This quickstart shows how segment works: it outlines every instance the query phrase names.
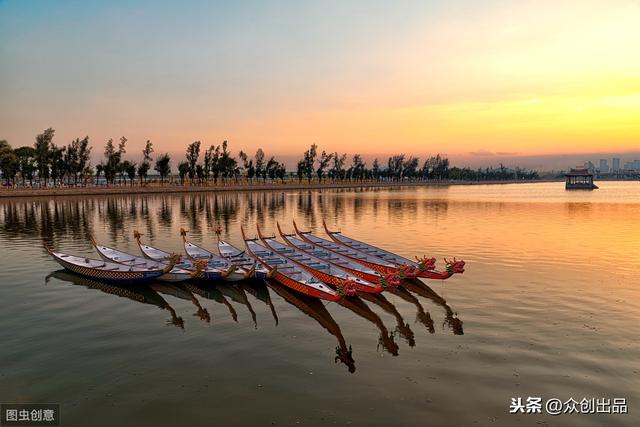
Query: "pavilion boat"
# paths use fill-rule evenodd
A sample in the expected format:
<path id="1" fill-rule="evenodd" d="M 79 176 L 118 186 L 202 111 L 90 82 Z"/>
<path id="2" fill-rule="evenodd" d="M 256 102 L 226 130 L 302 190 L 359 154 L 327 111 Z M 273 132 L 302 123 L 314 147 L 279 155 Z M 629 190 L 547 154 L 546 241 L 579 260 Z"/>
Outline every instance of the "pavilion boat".
<path id="1" fill-rule="evenodd" d="M 446 265 L 446 271 L 439 271 L 435 270 L 435 258 L 428 258 L 425 256 L 421 258 L 416 257 L 417 262 L 413 261 L 401 256 L 377 247 L 343 235 L 340 231 L 333 231 L 329 230 L 324 219 L 323 224 L 326 232 L 333 241 L 338 244 L 378 258 L 393 264 L 396 266 L 398 274 L 402 279 L 422 278 L 441 279 L 446 279 L 457 273 L 464 273 L 465 262 L 457 259 L 449 260 L 445 259 Z"/>
<path id="2" fill-rule="evenodd" d="M 295 247 L 289 246 L 276 240 L 272 237 L 267 237 L 263 236 L 259 226 L 257 227 L 258 235 L 264 245 L 297 264 L 324 282 L 334 287 L 339 290 L 345 290 L 349 287 L 361 292 L 376 293 L 381 293 L 384 289 L 381 285 L 374 284 L 351 273 L 332 263 L 303 251 Z"/>
<path id="3" fill-rule="evenodd" d="M 159 261 L 155 261 L 144 257 L 132 255 L 106 246 L 97 244 L 94 238 L 90 234 L 89 238 L 92 245 L 103 260 L 107 261 L 135 267 L 141 267 L 151 269 L 163 269 L 169 264 L 168 260 Z M 157 279 L 168 282 L 180 282 L 190 279 L 195 272 L 187 270 L 193 265 L 186 263 L 179 263 L 174 266 L 172 270 Z"/>
<path id="4" fill-rule="evenodd" d="M 211 266 L 225 270 L 232 268 L 236 269 L 224 278 L 229 281 L 237 281 L 253 277 L 254 271 L 250 268 L 246 269 L 210 251 L 191 242 L 186 239 L 187 230 L 181 228 L 180 232 L 183 240 L 185 251 L 189 257 L 195 260 L 207 260 L 209 266 Z"/>
<path id="5" fill-rule="evenodd" d="M 212 265 L 205 259 L 195 260 L 189 258 L 181 257 L 178 262 L 181 266 L 180 268 L 194 272 L 191 278 L 206 280 L 223 280 L 236 270 L 234 265 L 225 270 L 215 265 Z M 142 243 L 140 239 L 142 235 L 138 232 L 134 230 L 134 236 L 141 251 L 146 258 L 159 262 L 166 261 L 172 254 L 162 250 Z"/>
<path id="6" fill-rule="evenodd" d="M 330 301 L 339 301 L 343 296 L 334 290 L 315 276 L 302 268 L 297 264 L 285 257 L 281 256 L 274 251 L 258 243 L 257 238 L 251 239 L 247 238 L 243 228 L 241 227 L 242 236 L 248 253 L 266 266 L 271 275 L 272 279 L 285 286 L 306 295 Z"/>
<path id="7" fill-rule="evenodd" d="M 374 293 L 380 292 L 389 286 L 397 285 L 388 275 L 384 275 L 378 271 L 372 268 L 357 262 L 348 257 L 320 246 L 301 239 L 295 234 L 285 234 L 282 230 L 279 223 L 276 224 L 280 235 L 285 242 L 290 246 L 308 254 L 310 256 L 315 257 L 339 267 L 349 273 L 378 286 Z"/>
<path id="8" fill-rule="evenodd" d="M 99 280 L 125 282 L 139 282 L 150 281 L 158 278 L 172 270 L 177 261 L 177 257 L 172 257 L 169 263 L 161 268 L 152 268 L 129 266 L 117 263 L 110 262 L 65 254 L 60 252 L 55 252 L 45 244 L 45 248 L 50 255 L 64 268 L 74 273 L 90 278 Z"/>

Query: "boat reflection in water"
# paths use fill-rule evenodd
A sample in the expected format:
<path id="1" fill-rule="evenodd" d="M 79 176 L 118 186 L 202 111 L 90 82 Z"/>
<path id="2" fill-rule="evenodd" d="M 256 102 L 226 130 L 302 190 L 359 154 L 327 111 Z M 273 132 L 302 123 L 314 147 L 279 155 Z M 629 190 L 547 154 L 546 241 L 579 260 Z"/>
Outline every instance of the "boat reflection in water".
<path id="1" fill-rule="evenodd" d="M 277 327 L 279 321 L 276 309 L 269 293 L 269 288 L 285 301 L 315 320 L 332 335 L 337 339 L 335 362 L 342 362 L 352 374 L 356 369 L 352 346 L 347 344 L 340 327 L 322 301 L 293 291 L 271 280 L 260 283 L 242 281 L 231 284 L 225 283 L 214 286 L 196 281 L 174 284 L 156 281 L 144 286 L 136 285 L 123 286 L 91 279 L 61 270 L 57 270 L 46 277 L 47 284 L 53 278 L 69 283 L 86 287 L 146 304 L 151 304 L 166 310 L 170 313 L 171 319 L 166 322 L 184 329 L 184 321 L 163 297 L 165 295 L 191 302 L 196 308 L 195 316 L 209 324 L 212 320 L 209 311 L 201 304 L 197 297 L 205 298 L 225 306 L 236 324 L 239 316 L 231 302 L 246 306 L 255 328 L 257 329 L 257 316 L 246 294 L 267 305 Z M 394 338 L 398 335 L 404 339 L 410 347 L 416 346 L 414 333 L 392 302 L 383 294 L 359 293 L 358 296 L 345 297 L 337 303 L 342 307 L 370 322 L 379 330 L 378 347 L 394 356 L 399 356 L 399 347 Z M 444 299 L 422 281 L 417 279 L 403 282 L 403 287 L 389 289 L 390 294 L 417 306 L 417 321 L 425 325 L 429 333 L 434 333 L 433 321 L 429 313 L 423 307 L 419 298 L 424 298 L 444 309 L 445 319 L 442 325 L 451 329 L 455 335 L 463 335 L 462 322 Z M 373 304 L 395 318 L 396 326 L 393 332 L 389 331 L 378 314 L 368 306 Z"/>
<path id="2" fill-rule="evenodd" d="M 405 322 L 402 316 L 394 305 L 382 294 L 368 294 L 362 293 L 360 297 L 378 306 L 395 318 L 397 324 L 394 332 L 400 335 L 407 343 L 411 347 L 415 347 L 415 336 L 408 323 Z"/>
<path id="3" fill-rule="evenodd" d="M 196 306 L 197 310 L 193 315 L 198 317 L 205 322 L 210 323 L 211 318 L 206 308 L 203 308 L 193 293 L 181 285 L 158 282 L 159 283 L 152 283 L 149 287 L 156 292 L 192 302 Z"/>
<path id="4" fill-rule="evenodd" d="M 374 312 L 357 296 L 353 296 L 348 298 L 344 298 L 337 303 L 350 310 L 357 315 L 371 322 L 380 330 L 379 345 L 385 350 L 394 356 L 397 356 L 399 347 L 394 341 L 393 336 L 387 329 L 379 316 Z M 368 293 L 362 292 L 361 294 L 366 294 L 371 295 Z"/>
<path id="5" fill-rule="evenodd" d="M 404 287 L 414 293 L 422 297 L 430 300 L 437 305 L 442 307 L 445 312 L 445 319 L 443 323 L 443 328 L 445 325 L 450 328 L 455 335 L 463 335 L 463 322 L 459 319 L 457 315 L 448 304 L 444 298 L 437 294 L 434 290 L 421 280 L 416 279 L 405 282 Z"/>
<path id="6" fill-rule="evenodd" d="M 75 285 L 83 286 L 90 289 L 95 289 L 103 292 L 109 294 L 127 298 L 140 303 L 154 305 L 170 312 L 171 319 L 166 322 L 184 330 L 184 321 L 164 298 L 155 290 L 148 286 L 131 285 L 123 286 L 116 285 L 106 282 L 98 281 L 71 273 L 61 269 L 50 274 L 46 277 L 45 282 L 49 283 L 50 279 L 52 278 Z"/>
<path id="7" fill-rule="evenodd" d="M 257 330 L 257 317 L 255 312 L 247 297 L 246 293 L 241 285 L 238 286 L 230 284 L 223 284 L 215 285 L 221 293 L 225 296 L 229 298 L 233 301 L 239 304 L 246 306 L 251 316 L 254 326 Z"/>
<path id="8" fill-rule="evenodd" d="M 416 316 L 416 320 L 424 325 L 431 334 L 435 333 L 434 323 L 429 313 L 425 311 L 419 300 L 412 294 L 402 287 L 388 289 L 389 292 L 394 295 L 416 306 L 417 311 Z"/>
<path id="9" fill-rule="evenodd" d="M 325 307 L 321 300 L 291 291 L 287 288 L 273 281 L 268 281 L 268 285 L 280 296 L 286 301 L 294 306 L 307 315 L 315 320 L 329 332 L 337 338 L 339 344 L 336 348 L 336 352 L 335 363 L 339 361 L 347 366 L 349 372 L 354 373 L 356 369 L 351 346 L 347 346 L 346 342 L 339 326 Z"/>
<path id="10" fill-rule="evenodd" d="M 235 309 L 219 289 L 217 289 L 221 286 L 213 286 L 187 282 L 184 284 L 185 288 L 195 294 L 208 299 L 219 303 L 224 305 L 228 310 L 234 322 L 238 323 L 238 317 L 237 313 Z"/>
<path id="11" fill-rule="evenodd" d="M 268 306 L 273 317 L 277 327 L 279 320 L 277 314 L 269 293 L 268 287 L 267 287 L 260 283 L 256 283 L 253 281 L 237 284 L 241 286 L 243 290 L 251 295 L 258 300 L 264 302 Z"/>

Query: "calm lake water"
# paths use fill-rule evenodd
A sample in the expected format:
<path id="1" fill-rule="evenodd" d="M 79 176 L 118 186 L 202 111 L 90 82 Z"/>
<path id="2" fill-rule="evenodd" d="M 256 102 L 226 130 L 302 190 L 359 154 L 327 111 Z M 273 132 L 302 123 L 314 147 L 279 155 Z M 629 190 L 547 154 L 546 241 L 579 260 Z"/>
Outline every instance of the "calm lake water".
<path id="1" fill-rule="evenodd" d="M 567 193 L 561 183 L 423 188 L 273 192 L 0 200 L 0 402 L 61 403 L 64 426 L 326 425 L 493 425 L 640 426 L 640 182 L 602 182 L 600 191 Z M 191 240 L 214 249 L 216 224 L 222 224 L 225 238 L 240 246 L 240 224 L 254 233 L 256 223 L 272 234 L 277 220 L 289 230 L 292 221 L 321 233 L 322 219 L 345 233 L 408 256 L 427 254 L 439 258 L 454 256 L 467 260 L 467 271 L 446 281 L 425 281 L 422 286 L 338 305 L 305 299 L 282 288 L 249 283 L 216 286 L 155 284 L 123 289 L 65 274 L 45 253 L 40 242 L 45 239 L 64 252 L 94 255 L 86 237 L 91 231 L 99 241 L 137 254 L 132 232 L 139 229 L 147 242 L 176 251 L 181 250 L 180 227 L 189 228 Z M 568 399 L 625 397 L 629 408 L 628 415 L 509 415 L 512 396 Z M 353 364 L 336 361 L 336 348 L 352 349 Z"/>

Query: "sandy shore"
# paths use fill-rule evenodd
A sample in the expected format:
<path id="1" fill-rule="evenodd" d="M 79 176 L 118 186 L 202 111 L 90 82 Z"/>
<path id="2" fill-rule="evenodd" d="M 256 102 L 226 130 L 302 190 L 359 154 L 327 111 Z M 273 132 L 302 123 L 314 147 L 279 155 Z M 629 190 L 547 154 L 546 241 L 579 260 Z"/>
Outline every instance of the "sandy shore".
<path id="1" fill-rule="evenodd" d="M 378 188 L 394 187 L 468 185 L 480 185 L 526 183 L 553 182 L 560 180 L 538 180 L 534 181 L 452 181 L 430 182 L 374 182 L 318 183 L 294 182 L 257 184 L 239 183 L 241 184 L 196 185 L 152 184 L 127 186 L 102 186 L 47 188 L 0 188 L 0 198 L 29 197 L 82 196 L 116 195 L 139 194 L 174 193 L 209 192 L 242 191 L 276 191 L 318 189 Z"/>

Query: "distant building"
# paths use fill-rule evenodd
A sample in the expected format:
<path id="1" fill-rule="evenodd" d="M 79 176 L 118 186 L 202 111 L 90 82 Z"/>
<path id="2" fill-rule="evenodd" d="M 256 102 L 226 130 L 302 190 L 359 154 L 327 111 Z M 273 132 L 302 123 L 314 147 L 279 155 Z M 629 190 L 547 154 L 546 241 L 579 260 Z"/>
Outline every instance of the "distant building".
<path id="1" fill-rule="evenodd" d="M 565 174 L 566 180 L 566 184 L 565 188 L 568 190 L 580 189 L 589 190 L 597 189 L 598 188 L 593 182 L 594 175 L 588 171 L 586 163 L 584 166 L 580 166 L 575 168 L 571 168 L 570 171 Z"/>
<path id="2" fill-rule="evenodd" d="M 600 159 L 599 162 L 599 170 L 601 174 L 607 174 L 609 173 L 609 169 L 608 160 L 606 159 Z"/>
<path id="3" fill-rule="evenodd" d="M 637 171 L 640 171 L 640 160 L 634 160 L 633 163 L 633 169 Z"/>
<path id="4" fill-rule="evenodd" d="M 587 161 L 585 164 L 585 166 L 587 169 L 589 173 L 594 174 L 596 170 L 595 166 L 591 161 Z"/>
<path id="5" fill-rule="evenodd" d="M 625 171 L 629 171 L 634 169 L 634 162 L 628 161 L 630 162 L 625 162 L 623 168 Z"/>
<path id="6" fill-rule="evenodd" d="M 612 161 L 612 172 L 615 173 L 619 172 L 620 170 L 620 158 L 613 158 Z"/>

